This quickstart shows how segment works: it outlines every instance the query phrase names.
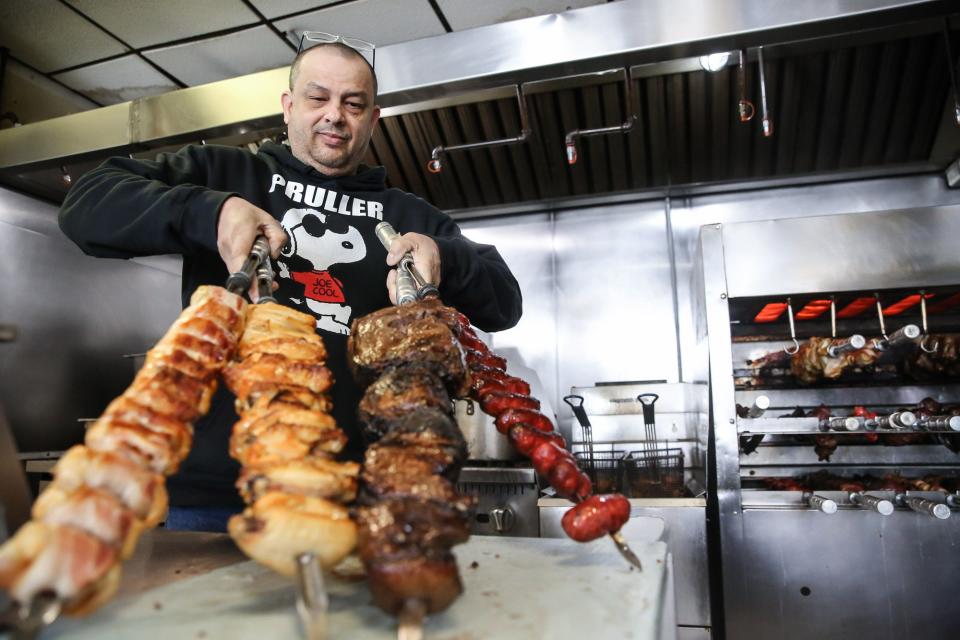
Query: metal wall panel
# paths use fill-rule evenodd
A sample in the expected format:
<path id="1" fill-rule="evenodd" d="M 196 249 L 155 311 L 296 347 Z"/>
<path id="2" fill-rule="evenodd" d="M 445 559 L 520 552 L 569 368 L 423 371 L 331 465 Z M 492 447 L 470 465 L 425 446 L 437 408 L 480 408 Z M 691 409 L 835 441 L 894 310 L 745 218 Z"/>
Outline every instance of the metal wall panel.
<path id="1" fill-rule="evenodd" d="M 536 370 L 550 395 L 549 400 L 565 424 L 573 416 L 561 399 L 574 386 L 586 386 L 605 381 L 678 380 L 676 339 L 666 226 L 662 204 L 658 202 L 593 208 L 562 212 L 553 218 L 546 215 L 463 222 L 463 229 L 472 239 L 495 244 L 519 280 L 524 298 L 524 317 L 516 328 L 495 335 L 494 348 L 505 353 L 515 349 L 524 363 Z"/>
<path id="2" fill-rule="evenodd" d="M 10 191 L 0 190 L 0 274 L 0 323 L 17 326 L 17 341 L 0 344 L 0 402 L 5 408 L 20 451 L 60 450 L 82 439 L 82 428 L 76 419 L 97 416 L 111 399 L 120 393 L 133 377 L 133 363 L 122 354 L 143 352 L 159 338 L 179 312 L 179 273 L 162 260 L 139 262 L 96 259 L 85 255 L 61 234 L 56 224 L 57 208 Z"/>
<path id="3" fill-rule="evenodd" d="M 842 640 L 859 637 L 881 640 L 953 638 L 960 636 L 960 623 L 955 617 L 942 614 L 956 603 L 956 569 L 955 550 L 960 543 L 960 526 L 956 518 L 930 523 L 927 516 L 900 509 L 888 517 L 864 510 L 842 510 L 829 516 L 813 510 L 744 510 L 743 526 L 751 543 L 744 547 L 743 565 L 750 568 L 738 586 L 736 602 L 727 604 L 745 611 L 727 628 L 727 637 L 755 640 L 798 640 L 805 639 Z M 828 541 L 848 541 L 834 550 Z"/>
<path id="4" fill-rule="evenodd" d="M 677 383 L 677 357 L 666 223 L 662 203 L 658 201 L 614 207 L 598 207 L 558 213 L 556 222 L 557 314 L 558 386 L 560 390 L 607 381 L 638 381 L 661 380 Z"/>
<path id="5" fill-rule="evenodd" d="M 507 218 L 468 222 L 461 225 L 465 234 L 475 241 L 495 245 L 515 275 L 521 288 L 523 299 L 523 315 L 517 326 L 512 329 L 494 334 L 492 341 L 493 348 L 513 362 L 519 363 L 537 372 L 550 404 L 557 408 L 562 389 L 557 388 L 557 340 L 553 224 L 551 214 L 544 213 L 520 218 Z"/>

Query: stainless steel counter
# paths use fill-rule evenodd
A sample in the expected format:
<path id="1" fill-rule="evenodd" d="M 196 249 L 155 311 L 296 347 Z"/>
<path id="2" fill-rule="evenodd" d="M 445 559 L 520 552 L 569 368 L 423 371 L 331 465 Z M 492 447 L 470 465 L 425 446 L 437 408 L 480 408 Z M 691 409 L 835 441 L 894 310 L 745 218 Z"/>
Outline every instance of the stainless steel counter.
<path id="1" fill-rule="evenodd" d="M 521 639 L 591 637 L 614 638 L 674 638 L 674 619 L 667 567 L 670 560 L 664 543 L 636 544 L 634 549 L 644 565 L 644 572 L 632 571 L 607 539 L 585 544 L 564 540 L 476 536 L 455 550 L 465 588 L 464 594 L 450 609 L 426 620 L 425 636 L 432 639 L 475 638 Z M 58 621 L 43 637 L 99 640 L 165 638 L 294 638 L 302 635 L 294 608 L 293 582 L 243 558 L 225 535 L 174 533 L 160 531 L 149 536 L 128 565 L 128 575 L 116 600 L 87 619 Z M 396 621 L 371 605 L 366 582 L 327 576 L 330 595 L 329 636 L 356 639 L 396 637 Z"/>

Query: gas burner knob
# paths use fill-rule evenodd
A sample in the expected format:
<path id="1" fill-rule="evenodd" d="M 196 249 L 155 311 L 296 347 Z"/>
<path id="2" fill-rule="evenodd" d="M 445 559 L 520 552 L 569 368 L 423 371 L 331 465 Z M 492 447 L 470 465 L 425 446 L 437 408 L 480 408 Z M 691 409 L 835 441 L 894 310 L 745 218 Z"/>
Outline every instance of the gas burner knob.
<path id="1" fill-rule="evenodd" d="M 496 533 L 505 533 L 510 531 L 514 526 L 516 517 L 513 511 L 508 507 L 497 507 L 490 510 L 489 514 L 493 522 Z"/>

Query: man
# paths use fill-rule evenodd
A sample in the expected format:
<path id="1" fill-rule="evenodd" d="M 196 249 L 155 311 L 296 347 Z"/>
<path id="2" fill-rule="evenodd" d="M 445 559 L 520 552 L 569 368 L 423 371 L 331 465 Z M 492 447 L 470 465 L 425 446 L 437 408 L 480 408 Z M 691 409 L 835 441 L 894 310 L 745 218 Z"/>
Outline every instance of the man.
<path id="1" fill-rule="evenodd" d="M 395 300 L 395 265 L 405 252 L 411 251 L 417 268 L 439 286 L 443 301 L 463 311 L 481 330 L 496 331 L 516 325 L 522 310 L 518 284 L 494 247 L 466 240 L 452 220 L 416 196 L 385 186 L 385 170 L 360 165 L 379 117 L 374 70 L 358 52 L 340 43 L 318 45 L 299 54 L 291 67 L 289 88 L 281 98 L 290 147 L 265 142 L 256 155 L 236 148 L 192 145 L 151 162 L 114 157 L 79 179 L 66 198 L 60 213 L 60 228 L 89 255 L 119 258 L 168 253 L 183 253 L 182 304 L 200 284 L 223 284 L 229 273 L 238 270 L 258 233 L 265 233 L 278 266 L 276 300 L 313 315 L 329 352 L 328 365 L 334 373 L 333 415 L 350 438 L 345 455 L 361 460 L 363 445 L 354 421 L 360 394 L 346 366 L 345 346 L 351 320 L 386 306 Z M 239 466 L 227 456 L 229 432 L 237 418 L 229 391 L 218 391 L 208 416 L 197 424 L 193 449 L 179 472 L 168 480 L 171 508 L 167 527 L 221 531 L 228 516 L 242 505 L 234 485 Z M 401 235 L 387 253 L 373 233 L 380 220 L 388 220 Z"/>

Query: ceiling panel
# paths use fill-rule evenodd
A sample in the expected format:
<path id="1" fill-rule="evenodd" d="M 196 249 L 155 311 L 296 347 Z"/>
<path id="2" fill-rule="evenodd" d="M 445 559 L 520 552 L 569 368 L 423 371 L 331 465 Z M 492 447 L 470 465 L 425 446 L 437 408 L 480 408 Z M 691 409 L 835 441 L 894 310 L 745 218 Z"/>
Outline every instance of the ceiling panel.
<path id="1" fill-rule="evenodd" d="M 274 22 L 281 31 L 319 30 L 358 38 L 372 42 L 379 47 L 445 33 L 445 30 L 427 0 L 357 0 L 348 3 Z"/>
<path id="2" fill-rule="evenodd" d="M 13 56 L 44 72 L 70 67 L 124 52 L 126 48 L 116 40 L 55 0 L 34 0 L 28 1 L 0 0 L 0 44 L 8 48 Z"/>
<path id="3" fill-rule="evenodd" d="M 340 0 L 251 0 L 251 2 L 266 18 L 274 18 L 312 9 L 337 2 Z"/>
<path id="4" fill-rule="evenodd" d="M 603 3 L 607 0 L 487 0 L 480 2 L 473 0 L 436 0 L 451 27 L 456 31 L 497 23 L 556 13 Z"/>
<path id="5" fill-rule="evenodd" d="M 294 57 L 294 52 L 284 41 L 265 25 L 219 37 L 144 52 L 143 55 L 189 86 L 197 85 L 288 65 Z"/>
<path id="6" fill-rule="evenodd" d="M 258 18 L 241 0 L 164 0 L 160 1 L 98 0 L 66 0 L 130 45 L 139 48 L 159 43 L 168 42 L 256 22 Z"/>
<path id="7" fill-rule="evenodd" d="M 136 55 L 130 55 L 56 75 L 55 79 L 104 105 L 114 104 L 131 100 L 136 98 L 156 95 L 177 89 L 178 87 Z"/>

